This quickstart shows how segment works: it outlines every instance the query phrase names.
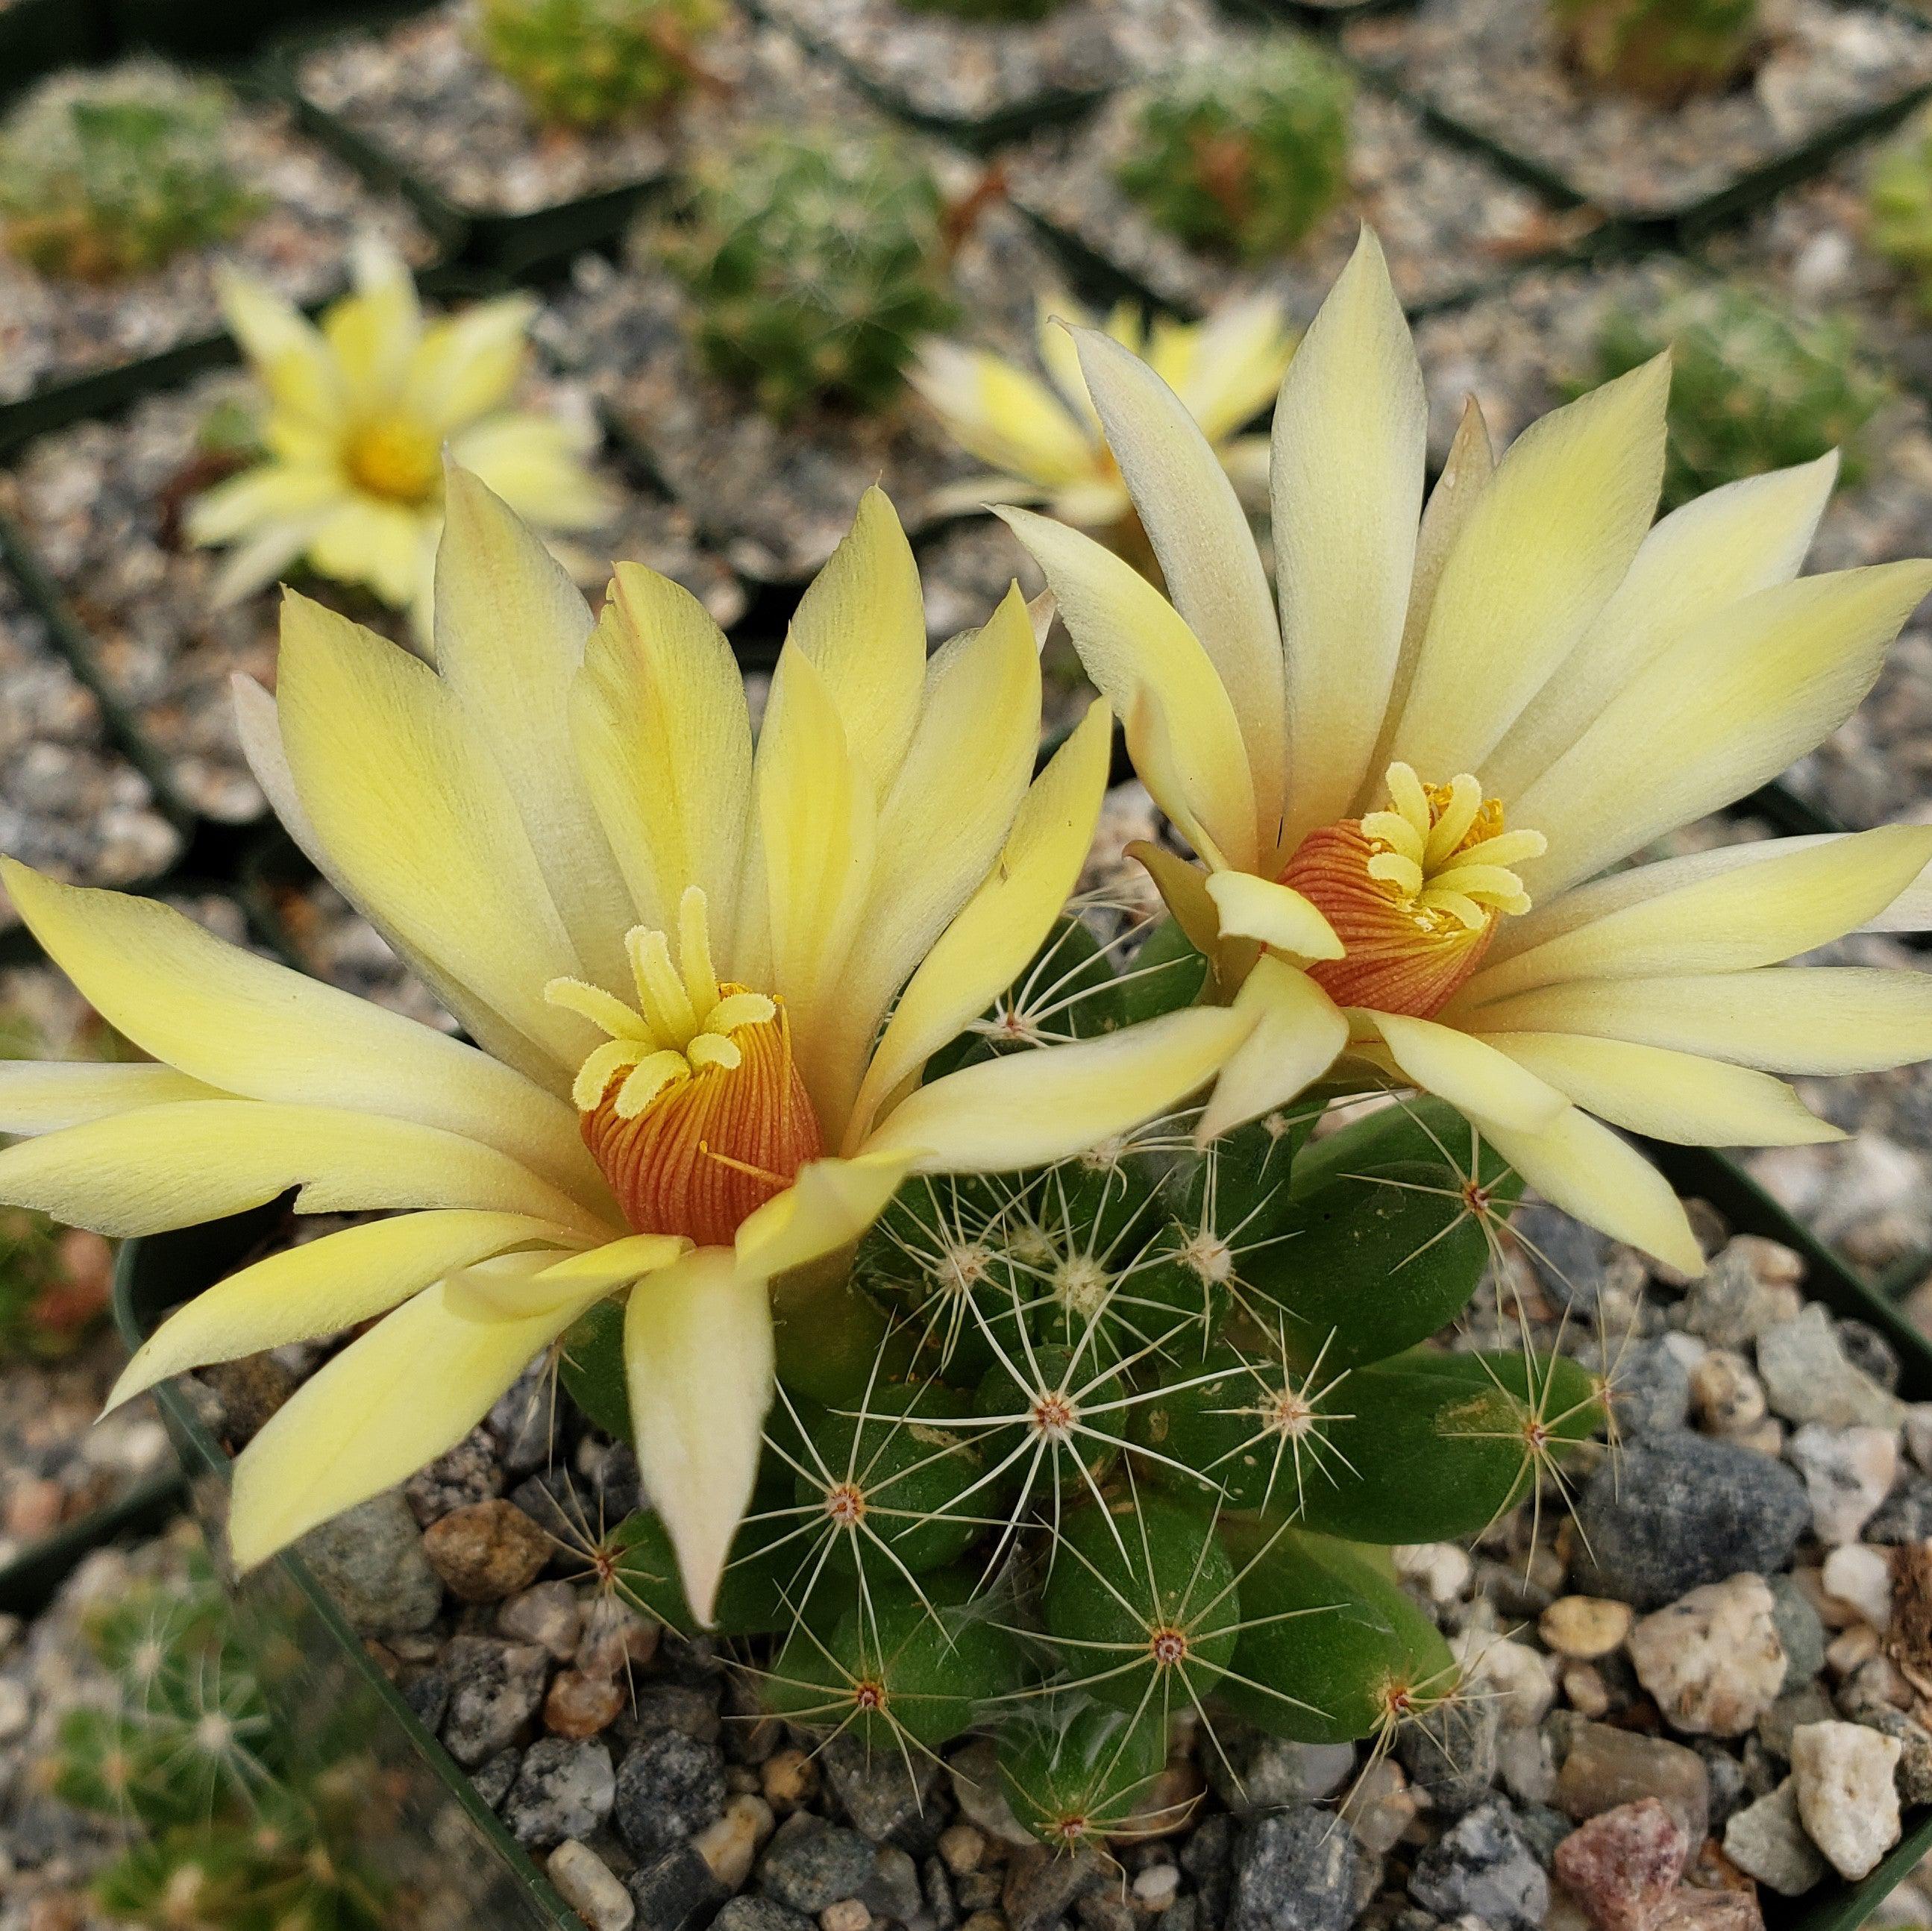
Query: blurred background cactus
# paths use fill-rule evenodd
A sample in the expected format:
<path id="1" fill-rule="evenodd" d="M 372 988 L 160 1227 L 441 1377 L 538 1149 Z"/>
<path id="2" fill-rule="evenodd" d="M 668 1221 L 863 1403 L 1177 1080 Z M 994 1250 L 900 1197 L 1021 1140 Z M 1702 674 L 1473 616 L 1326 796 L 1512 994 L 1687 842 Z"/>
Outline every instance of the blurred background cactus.
<path id="1" fill-rule="evenodd" d="M 1431 1618 L 1397 1585 L 1389 1549 L 1480 1532 L 1522 1498 L 1560 1486 L 1556 1464 L 1603 1420 L 1600 1378 L 1568 1357 L 1456 1350 L 1442 1344 L 1489 1270 L 1516 1185 L 1439 1102 L 1388 1105 L 1311 1139 L 1321 1099 L 1196 1150 L 1183 1117 L 1056 1168 L 1021 1176 L 910 1182 L 860 1249 L 856 1276 L 890 1321 L 881 1347 L 842 1385 L 780 1386 L 760 1491 L 726 1574 L 718 1624 L 726 1635 L 787 1633 L 764 1681 L 767 1706 L 789 1720 L 896 1750 L 932 1751 L 970 1726 L 993 1729 L 1014 1813 L 1044 1843 L 1065 1847 L 1148 1828 L 1176 1720 L 1232 1717 L 1310 1744 L 1388 1735 L 1462 1693 L 1462 1675 Z M 1124 974 L 1087 926 L 1070 920 L 963 1049 L 968 1060 L 1029 1038 L 1091 1036 L 1191 997 L 1203 964 L 1170 925 L 1156 929 Z M 620 1586 L 673 1626 L 692 1627 L 661 1528 L 640 1515 L 608 1539 Z M 615 1330 L 581 1329 L 564 1351 L 565 1379 L 591 1412 L 622 1413 Z"/>
<path id="2" fill-rule="evenodd" d="M 714 154 L 698 171 L 680 224 L 666 237 L 668 259 L 692 297 L 698 346 L 715 373 L 750 392 L 765 412 L 782 420 L 819 400 L 865 410 L 877 409 L 896 398 L 919 338 L 951 323 L 956 307 L 949 289 L 944 197 L 931 170 L 908 147 L 888 135 L 855 135 L 822 127 L 797 133 L 765 130 L 728 153 Z"/>
<path id="3" fill-rule="evenodd" d="M 1550 0 L 1552 15 L 1568 58 L 1581 74 L 1594 83 L 1620 88 L 1666 103 L 1722 88 L 1740 77 L 1750 62 L 1760 31 L 1760 0 Z"/>
<path id="4" fill-rule="evenodd" d="M 700 74 L 697 52 L 722 19 L 722 0 L 483 0 L 475 22 L 478 46 L 489 63 L 518 88 L 538 118 L 578 128 L 596 128 L 653 109 L 685 90 Z"/>
<path id="5" fill-rule="evenodd" d="M 1162 226 L 1192 244 L 1228 250 L 1250 262 L 1292 251 L 1336 205 L 1346 188 L 1354 82 L 1346 70 L 1322 48 L 1298 36 L 1282 34 L 1219 58 L 1184 68 L 1150 90 L 1139 111 L 1138 145 L 1118 173 L 1120 184 Z"/>
<path id="6" fill-rule="evenodd" d="M 1874 160 L 1868 179 L 1869 234 L 1873 245 L 1904 274 L 1922 311 L 1932 316 L 1932 112 L 1922 112 L 1914 117 L 1898 140 L 1882 151 Z"/>
<path id="7" fill-rule="evenodd" d="M 139 1840 L 95 1881 L 97 1900 L 113 1921 L 180 1931 L 380 1931 L 381 1897 L 364 1874 L 338 1863 L 329 1851 L 332 1818 L 352 1812 L 356 1777 L 344 1769 L 304 1777 L 263 1701 L 230 1607 L 206 1556 L 197 1548 L 180 1583 L 152 1583 L 94 1609 L 86 1630 L 89 1646 L 113 1683 L 111 1701 L 70 1711 L 44 1773 L 58 1798 L 126 1826 Z"/>
<path id="8" fill-rule="evenodd" d="M 34 90 L 0 125 L 0 235 L 8 249 L 44 272 L 77 279 L 105 280 L 154 268 L 182 251 L 224 240 L 240 229 L 260 205 L 233 166 L 226 132 L 233 103 L 224 88 L 146 61 L 98 73 L 60 74 Z"/>
<path id="9" fill-rule="evenodd" d="M 1600 323 L 1594 361 L 1566 386 L 1575 395 L 1634 368 L 1667 348 L 1673 357 L 1664 505 L 1667 508 L 1738 478 L 1810 460 L 1834 448 L 1842 451 L 1842 482 L 1856 484 L 1862 473 L 1862 433 L 1893 392 L 1863 355 L 1856 328 L 1847 319 L 1802 319 L 1737 283 L 1684 286 L 1652 307 L 1613 308 Z"/>

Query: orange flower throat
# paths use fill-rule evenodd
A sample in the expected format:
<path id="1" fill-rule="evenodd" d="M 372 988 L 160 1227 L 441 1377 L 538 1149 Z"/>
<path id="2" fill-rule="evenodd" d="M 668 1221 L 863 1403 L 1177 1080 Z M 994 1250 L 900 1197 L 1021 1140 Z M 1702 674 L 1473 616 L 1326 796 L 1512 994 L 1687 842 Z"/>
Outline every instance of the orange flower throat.
<path id="1" fill-rule="evenodd" d="M 1546 843 L 1540 832 L 1506 830 L 1500 802 L 1484 797 L 1477 779 L 1465 773 L 1447 784 L 1424 785 L 1409 766 L 1397 762 L 1388 770 L 1389 808 L 1319 828 L 1302 840 L 1277 880 L 1302 893 L 1324 914 L 1346 949 L 1342 958 L 1316 962 L 1305 969 L 1339 1005 L 1425 1018 L 1438 1014 L 1478 967 L 1502 916 L 1527 911 L 1530 902 L 1512 866 L 1543 853 Z"/>
<path id="2" fill-rule="evenodd" d="M 788 1015 L 778 999 L 716 979 L 711 961 L 704 893 L 690 887 L 680 904 L 680 959 L 674 965 L 666 934 L 638 927 L 626 940 L 640 1005 L 636 1011 L 602 988 L 566 979 L 551 982 L 545 997 L 590 1019 L 610 1036 L 586 1057 L 572 1090 L 585 1143 L 606 1177 L 630 1226 L 640 1233 L 681 1234 L 700 1246 L 728 1246 L 745 1218 L 790 1186 L 798 1171 L 824 1150 L 818 1120 L 793 1055 Z"/>

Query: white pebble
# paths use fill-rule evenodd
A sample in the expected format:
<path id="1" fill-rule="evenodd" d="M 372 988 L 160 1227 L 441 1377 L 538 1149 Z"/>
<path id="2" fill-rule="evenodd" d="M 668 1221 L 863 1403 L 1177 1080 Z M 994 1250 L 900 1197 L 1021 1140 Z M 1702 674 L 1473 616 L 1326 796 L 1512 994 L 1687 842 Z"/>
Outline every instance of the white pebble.
<path id="1" fill-rule="evenodd" d="M 635 1905 L 623 1885 L 592 1849 L 579 1841 L 568 1839 L 551 1852 L 545 1866 L 548 1876 L 566 1903 L 583 1918 L 592 1931 L 628 1931 L 635 1918 Z"/>
<path id="2" fill-rule="evenodd" d="M 1854 1543 L 1834 1549 L 1827 1557 L 1822 1570 L 1822 1585 L 1831 1598 L 1852 1607 L 1872 1629 L 1882 1633 L 1888 1627 L 1891 1616 L 1892 1584 L 1891 1562 L 1885 1550 L 1868 1545 Z"/>
<path id="3" fill-rule="evenodd" d="M 1799 1816 L 1809 1836 L 1843 1877 L 1855 1882 L 1868 1876 L 1900 1835 L 1900 1813 L 1894 1775 L 1903 1749 L 1899 1740 L 1861 1725 L 1834 1720 L 1798 1726 L 1792 1734 L 1791 1759 Z"/>

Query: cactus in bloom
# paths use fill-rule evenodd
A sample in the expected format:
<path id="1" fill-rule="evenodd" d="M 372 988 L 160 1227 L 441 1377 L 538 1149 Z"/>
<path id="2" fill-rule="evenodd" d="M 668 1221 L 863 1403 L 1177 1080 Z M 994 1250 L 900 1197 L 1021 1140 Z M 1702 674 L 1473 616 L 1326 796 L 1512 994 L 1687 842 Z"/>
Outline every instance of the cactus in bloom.
<path id="1" fill-rule="evenodd" d="M 1600 325 L 1593 367 L 1569 387 L 1574 394 L 1636 367 L 1666 347 L 1672 352 L 1673 373 L 1668 414 L 1669 453 L 1663 502 L 1670 508 L 1720 484 L 1816 458 L 1834 448 L 1842 451 L 1842 479 L 1855 483 L 1861 475 L 1860 433 L 1892 394 L 1887 382 L 1863 358 L 1856 331 L 1848 319 L 1808 321 L 1792 316 L 1743 286 L 1726 283 L 1681 287 L 1661 302 L 1612 307 Z"/>
<path id="2" fill-rule="evenodd" d="M 225 90 L 154 63 L 136 63 L 105 72 L 59 74 L 34 89 L 0 127 L 0 239 L 8 250 L 46 273 L 77 279 L 108 280 L 150 270 L 184 250 L 221 241 L 237 232 L 259 205 L 234 168 L 225 133 L 233 103 Z"/>
<path id="3" fill-rule="evenodd" d="M 1870 241 L 1908 280 L 1921 310 L 1932 316 L 1932 113 L 1916 115 L 1898 140 L 1882 151 L 1871 166 L 1868 188 Z"/>
<path id="4" fill-rule="evenodd" d="M 654 108 L 682 91 L 698 73 L 693 52 L 722 18 L 719 0 L 484 0 L 476 21 L 476 41 L 484 58 L 524 95 L 533 112 L 545 121 L 582 128 L 599 127 Z"/>
<path id="5" fill-rule="evenodd" d="M 1191 244 L 1227 250 L 1247 261 L 1260 261 L 1294 249 L 1336 204 L 1346 187 L 1353 81 L 1328 52 L 1300 37 L 1284 34 L 1222 58 L 1188 66 L 1152 90 L 1140 106 L 1134 150 L 1119 171 L 1120 184 L 1162 226 Z"/>
<path id="6" fill-rule="evenodd" d="M 361 1772 L 337 1766 L 300 1776 L 266 1704 L 226 1599 L 205 1556 L 196 1551 L 180 1582 L 148 1584 L 96 1608 L 86 1629 L 89 1648 L 111 1680 L 112 1698 L 69 1711 L 48 1766 L 54 1792 L 67 1802 L 133 1828 L 140 1840 L 95 1880 L 96 1900 L 115 1921 L 180 1931 L 374 1931 L 384 1921 L 379 1897 L 362 1875 L 335 1861 L 327 1846 L 353 1816 Z"/>
<path id="7" fill-rule="evenodd" d="M 929 169 L 892 136 L 821 129 L 796 133 L 767 130 L 700 169 L 681 224 L 666 238 L 667 257 L 692 296 L 699 348 L 718 376 L 750 391 L 764 410 L 782 420 L 818 399 L 874 410 L 894 399 L 920 337 L 950 324 L 956 313 L 947 281 L 944 197 Z"/>
<path id="8" fill-rule="evenodd" d="M 1198 1151 L 1183 1118 L 1035 1174 L 909 1182 L 860 1248 L 857 1277 L 892 1319 L 884 1346 L 843 1383 L 779 1389 L 759 1491 L 727 1567 L 716 1627 L 734 1636 L 784 1633 L 764 1676 L 767 1707 L 793 1723 L 930 1752 L 970 1727 L 992 1729 L 1013 1812 L 1043 1843 L 1064 1848 L 1162 1827 L 1158 1783 L 1174 1719 L 1219 1713 L 1312 1743 L 1384 1735 L 1458 1694 L 1460 1670 L 1435 1624 L 1394 1581 L 1389 1546 L 1476 1533 L 1539 1485 L 1604 1417 L 1600 1379 L 1567 1357 L 1452 1351 L 1440 1345 L 1489 1267 L 1517 1183 L 1439 1102 L 1387 1108 L 1311 1140 L 1318 1099 L 1296 1117 L 1270 1117 Z M 1095 1036 L 1191 997 L 1204 967 L 1171 924 L 1156 929 L 1123 973 L 1086 925 L 1070 919 L 971 1039 L 969 1059 L 1040 1038 Z M 691 1627 L 662 1529 L 644 1514 L 607 1538 L 607 1559 L 623 1592 L 674 1626 Z M 622 1369 L 613 1324 L 566 1341 L 565 1380 L 591 1412 L 610 1417 Z"/>
<path id="9" fill-rule="evenodd" d="M 1694 94 L 1719 89 L 1739 77 L 1750 58 L 1759 28 L 1760 0 L 1550 0 L 1554 22 L 1570 62 L 1586 79 L 1672 104 Z"/>

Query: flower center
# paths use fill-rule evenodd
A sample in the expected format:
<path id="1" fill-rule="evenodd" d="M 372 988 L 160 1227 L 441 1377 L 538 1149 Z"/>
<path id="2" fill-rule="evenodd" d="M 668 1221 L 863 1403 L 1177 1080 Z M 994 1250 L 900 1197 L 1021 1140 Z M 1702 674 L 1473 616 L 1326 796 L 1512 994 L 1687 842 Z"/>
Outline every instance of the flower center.
<path id="1" fill-rule="evenodd" d="M 344 458 L 349 475 L 358 488 L 368 493 L 412 507 L 434 499 L 441 485 L 440 449 L 435 434 L 422 426 L 405 419 L 387 418 L 358 427 L 349 436 Z"/>
<path id="2" fill-rule="evenodd" d="M 1513 866 L 1544 852 L 1546 841 L 1539 832 L 1506 830 L 1501 802 L 1484 796 L 1478 780 L 1466 772 L 1445 784 L 1424 785 L 1411 767 L 1397 761 L 1387 772 L 1389 808 L 1311 832 L 1289 859 L 1278 880 L 1301 892 L 1324 913 L 1346 949 L 1342 959 L 1318 962 L 1307 970 L 1339 1004 L 1426 1018 L 1438 1012 L 1476 969 L 1500 916 L 1526 912 L 1531 903 Z"/>
<path id="3" fill-rule="evenodd" d="M 798 1170 L 823 1152 L 818 1123 L 792 1055 L 788 1016 L 778 999 L 717 980 L 711 960 L 705 894 L 694 886 L 682 895 L 676 964 L 665 933 L 635 927 L 626 938 L 639 1003 L 637 1011 L 601 988 L 568 979 L 552 981 L 544 990 L 549 1002 L 580 1013 L 610 1036 L 586 1057 L 572 1088 L 585 1142 L 608 1180 L 630 1225 L 639 1232 L 682 1234 L 701 1246 L 728 1246 L 740 1223 L 758 1207 L 790 1186 Z"/>

